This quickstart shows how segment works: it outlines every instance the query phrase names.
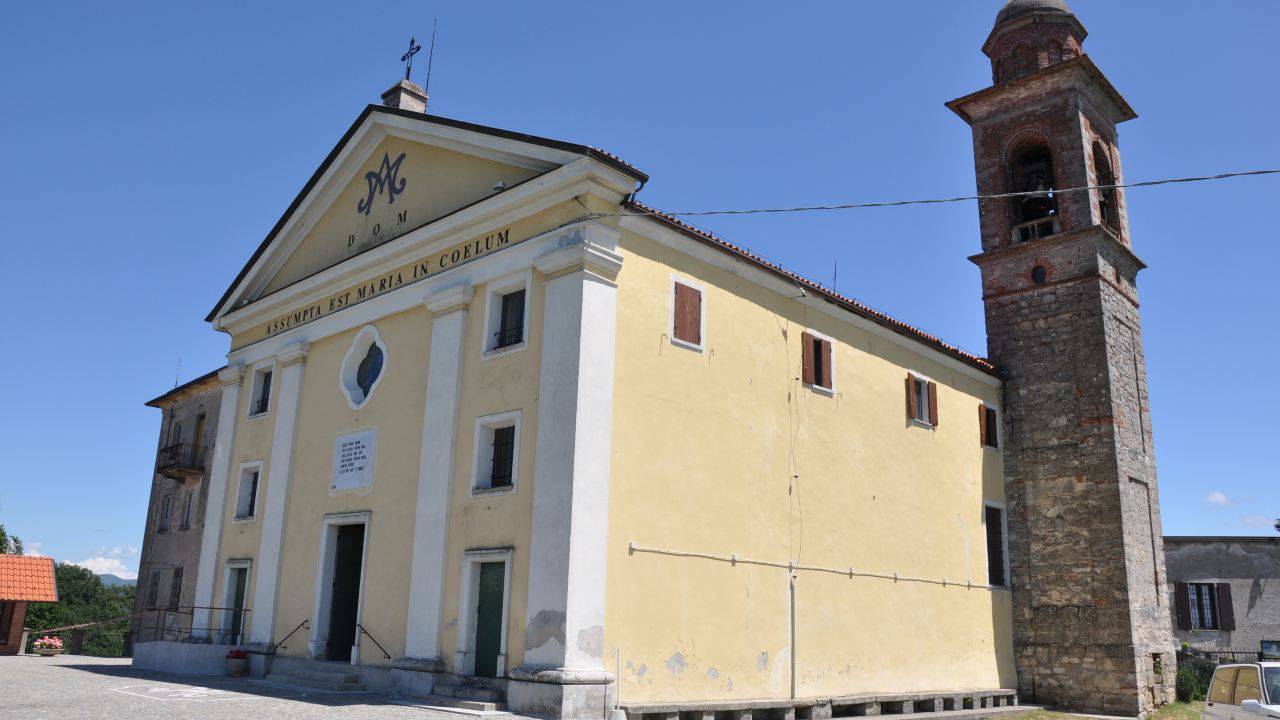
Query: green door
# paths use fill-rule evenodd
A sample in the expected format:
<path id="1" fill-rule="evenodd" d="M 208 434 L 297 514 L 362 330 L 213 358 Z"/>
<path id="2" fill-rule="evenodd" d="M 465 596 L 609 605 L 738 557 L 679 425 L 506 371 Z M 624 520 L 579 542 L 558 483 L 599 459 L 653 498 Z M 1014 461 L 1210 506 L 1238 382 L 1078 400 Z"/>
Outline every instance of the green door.
<path id="1" fill-rule="evenodd" d="M 493 677 L 497 675 L 497 662 L 501 646 L 501 640 L 505 569 L 504 562 L 489 562 L 480 564 L 478 596 L 476 611 L 475 664 L 475 676 Z"/>

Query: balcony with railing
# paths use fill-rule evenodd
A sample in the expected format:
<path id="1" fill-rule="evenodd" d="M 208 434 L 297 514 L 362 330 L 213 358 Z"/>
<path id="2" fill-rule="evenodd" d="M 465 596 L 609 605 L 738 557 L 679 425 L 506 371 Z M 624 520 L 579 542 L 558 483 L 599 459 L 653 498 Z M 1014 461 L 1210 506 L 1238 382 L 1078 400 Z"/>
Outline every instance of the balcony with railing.
<path id="1" fill-rule="evenodd" d="M 159 451 L 157 460 L 156 471 L 166 476 L 180 480 L 200 477 L 204 472 L 206 465 L 207 446 L 190 443 L 176 443 L 163 448 Z"/>

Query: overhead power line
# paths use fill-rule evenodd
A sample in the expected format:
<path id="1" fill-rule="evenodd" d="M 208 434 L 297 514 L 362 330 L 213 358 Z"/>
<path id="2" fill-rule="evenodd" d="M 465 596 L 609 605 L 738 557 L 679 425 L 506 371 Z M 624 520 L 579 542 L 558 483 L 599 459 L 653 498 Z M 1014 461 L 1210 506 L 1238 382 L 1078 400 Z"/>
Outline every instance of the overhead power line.
<path id="1" fill-rule="evenodd" d="M 610 213 L 598 213 L 596 217 L 639 215 L 702 216 L 725 215 L 770 214 L 801 212 L 841 210 L 916 205 L 953 203 L 966 201 L 1014 198 L 1047 194 L 1043 191 L 1026 191 L 986 195 L 973 195 L 943 198 L 921 199 L 875 202 L 850 203 L 773 208 L 673 211 L 646 210 L 632 210 Z M 1280 174 L 1280 169 L 1263 169 L 1237 172 L 1230 172 L 1213 175 L 1164 179 L 1130 183 L 1086 186 L 1053 190 L 1048 193 L 1053 195 L 1100 190 L 1134 188 L 1221 180 L 1232 178 Z"/>

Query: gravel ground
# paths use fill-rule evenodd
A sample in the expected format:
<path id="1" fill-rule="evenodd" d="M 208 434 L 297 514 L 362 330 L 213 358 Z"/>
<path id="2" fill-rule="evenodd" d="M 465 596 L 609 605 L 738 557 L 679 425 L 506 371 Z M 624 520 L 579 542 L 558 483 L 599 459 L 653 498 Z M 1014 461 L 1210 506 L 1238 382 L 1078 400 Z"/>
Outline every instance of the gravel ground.
<path id="1" fill-rule="evenodd" d="M 43 720 L 147 720 L 151 719 L 268 720 L 303 718 L 379 720 L 483 720 L 483 716 L 441 712 L 411 705 L 373 693 L 336 693 L 272 685 L 249 679 L 180 676 L 132 669 L 129 659 L 60 656 L 49 658 L 32 656 L 1 656 L 0 661 L 0 719 Z M 519 715 L 504 717 L 523 720 Z"/>

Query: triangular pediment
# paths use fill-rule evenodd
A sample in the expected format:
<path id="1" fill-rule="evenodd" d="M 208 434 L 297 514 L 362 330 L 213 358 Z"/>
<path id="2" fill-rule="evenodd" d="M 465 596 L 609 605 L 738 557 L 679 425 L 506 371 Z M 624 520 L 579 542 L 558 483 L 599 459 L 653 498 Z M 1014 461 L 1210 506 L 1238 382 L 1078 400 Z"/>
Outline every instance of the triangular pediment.
<path id="1" fill-rule="evenodd" d="M 340 141 L 230 287 L 208 319 L 214 319 L 464 209 L 471 208 L 525 182 L 588 155 L 602 159 L 598 150 L 391 108 L 370 106 Z M 643 175 L 606 155 L 609 160 L 643 179 Z"/>

